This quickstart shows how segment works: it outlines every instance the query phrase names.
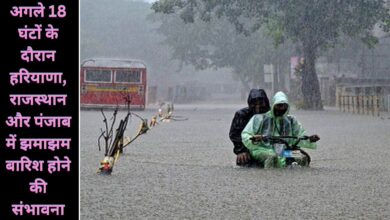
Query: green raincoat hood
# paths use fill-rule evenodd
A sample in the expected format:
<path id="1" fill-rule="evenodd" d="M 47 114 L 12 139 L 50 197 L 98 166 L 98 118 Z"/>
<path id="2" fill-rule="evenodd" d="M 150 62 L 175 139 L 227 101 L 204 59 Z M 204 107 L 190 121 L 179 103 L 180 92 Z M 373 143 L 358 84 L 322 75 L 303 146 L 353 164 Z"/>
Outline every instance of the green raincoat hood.
<path id="1" fill-rule="evenodd" d="M 286 116 L 289 112 L 290 107 L 288 101 L 288 99 L 285 93 L 280 91 L 276 93 L 272 99 L 272 103 L 271 114 L 274 118 L 275 117 L 274 112 L 274 108 L 276 104 L 279 104 L 284 103 L 288 105 L 287 111 L 285 112 L 283 116 Z"/>

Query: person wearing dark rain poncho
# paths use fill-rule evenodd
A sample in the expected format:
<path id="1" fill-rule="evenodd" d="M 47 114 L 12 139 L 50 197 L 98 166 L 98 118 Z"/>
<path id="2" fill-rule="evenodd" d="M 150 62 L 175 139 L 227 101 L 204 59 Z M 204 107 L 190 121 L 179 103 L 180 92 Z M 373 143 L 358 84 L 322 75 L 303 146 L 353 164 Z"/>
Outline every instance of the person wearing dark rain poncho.
<path id="1" fill-rule="evenodd" d="M 251 89 L 247 99 L 248 107 L 240 109 L 236 112 L 232 121 L 229 133 L 230 140 L 233 142 L 234 147 L 233 152 L 237 155 L 236 160 L 236 164 L 239 166 L 251 166 L 255 162 L 251 158 L 248 150 L 242 142 L 241 137 L 241 133 L 246 125 L 253 115 L 257 114 L 261 114 L 265 113 L 270 110 L 270 106 L 269 101 L 267 95 L 265 91 L 261 89 Z"/>
<path id="2" fill-rule="evenodd" d="M 286 159 L 277 155 L 271 144 L 263 140 L 263 136 L 290 136 L 301 137 L 305 135 L 305 131 L 301 124 L 293 116 L 289 115 L 289 105 L 287 97 L 283 92 L 277 92 L 272 99 L 272 109 L 263 115 L 254 115 L 241 133 L 243 143 L 248 150 L 252 158 L 261 164 L 266 168 L 276 167 L 279 168 L 286 167 Z M 308 140 L 301 140 L 299 146 L 307 148 L 314 149 L 317 147 L 315 142 L 320 139 L 318 135 L 311 135 Z M 303 167 L 308 164 L 307 157 L 304 157 L 300 160 L 296 162 Z M 291 144 L 296 140 L 286 140 Z"/>

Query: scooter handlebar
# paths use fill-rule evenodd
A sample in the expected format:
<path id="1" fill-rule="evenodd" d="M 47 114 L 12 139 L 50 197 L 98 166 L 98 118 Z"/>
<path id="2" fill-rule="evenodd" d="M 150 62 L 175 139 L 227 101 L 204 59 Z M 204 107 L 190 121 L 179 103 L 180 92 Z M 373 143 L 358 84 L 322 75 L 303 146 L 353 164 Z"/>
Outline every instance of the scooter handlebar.
<path id="1" fill-rule="evenodd" d="M 306 140 L 310 139 L 310 136 L 305 136 L 307 135 L 299 137 L 293 136 L 262 136 L 262 141 L 266 142 L 277 143 L 285 144 L 288 148 L 293 147 L 293 148 L 297 147 L 298 143 L 302 140 Z M 297 141 L 294 143 L 290 146 L 288 142 L 284 139 L 294 139 Z M 250 140 L 254 141 L 256 140 L 255 137 L 251 137 Z"/>

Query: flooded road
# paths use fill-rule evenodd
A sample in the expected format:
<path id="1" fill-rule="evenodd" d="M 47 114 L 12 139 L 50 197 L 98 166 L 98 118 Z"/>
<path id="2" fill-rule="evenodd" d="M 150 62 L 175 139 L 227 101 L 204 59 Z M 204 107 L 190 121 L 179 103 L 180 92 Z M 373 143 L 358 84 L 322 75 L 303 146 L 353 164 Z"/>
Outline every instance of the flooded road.
<path id="1" fill-rule="evenodd" d="M 187 121 L 173 121 L 169 123 L 161 123 L 127 147 L 117 163 L 111 176 L 103 176 L 96 174 L 99 162 L 104 156 L 104 151 L 98 151 L 97 138 L 103 125 L 101 113 L 97 111 L 82 111 L 80 115 L 80 211 L 82 220 L 119 219 L 390 219 L 390 213 L 390 121 L 389 117 L 376 117 L 349 114 L 331 110 L 315 112 L 309 111 L 294 111 L 290 112 L 302 123 L 308 134 L 319 134 L 321 138 L 317 150 L 307 150 L 312 158 L 311 168 L 302 169 L 265 170 L 256 168 L 238 168 L 234 166 L 235 156 L 232 151 L 233 146 L 228 137 L 231 120 L 239 106 L 215 106 L 210 107 L 176 106 L 174 115 L 189 117 Z M 140 121 L 134 118 L 126 134 L 133 136 Z M 148 110 L 136 113 L 149 119 L 156 111 Z"/>

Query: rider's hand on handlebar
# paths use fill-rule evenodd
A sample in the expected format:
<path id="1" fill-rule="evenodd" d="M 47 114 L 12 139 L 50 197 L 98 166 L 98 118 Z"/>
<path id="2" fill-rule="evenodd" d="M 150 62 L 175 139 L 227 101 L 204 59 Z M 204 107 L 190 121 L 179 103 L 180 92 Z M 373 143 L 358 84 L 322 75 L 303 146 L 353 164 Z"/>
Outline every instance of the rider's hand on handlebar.
<path id="1" fill-rule="evenodd" d="M 318 135 L 317 135 L 313 135 L 309 137 L 310 142 L 316 142 L 321 139 L 320 138 Z"/>
<path id="2" fill-rule="evenodd" d="M 263 140 L 263 136 L 261 135 L 255 135 L 250 139 L 254 142 L 258 142 Z"/>

